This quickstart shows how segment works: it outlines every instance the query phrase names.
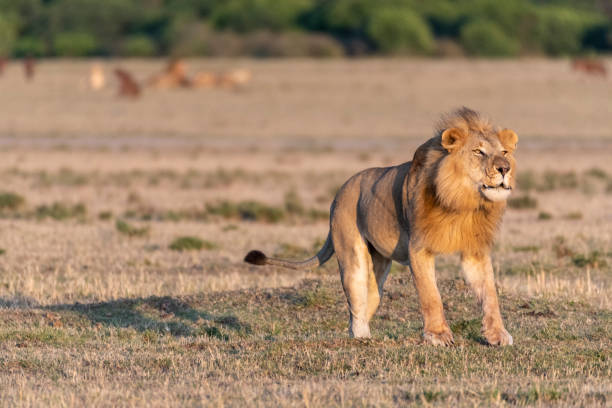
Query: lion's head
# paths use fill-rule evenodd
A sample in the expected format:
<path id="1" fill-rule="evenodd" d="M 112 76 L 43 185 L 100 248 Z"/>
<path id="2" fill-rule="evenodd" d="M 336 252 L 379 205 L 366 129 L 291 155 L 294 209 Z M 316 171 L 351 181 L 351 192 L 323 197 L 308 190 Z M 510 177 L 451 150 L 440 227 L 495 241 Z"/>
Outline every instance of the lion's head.
<path id="1" fill-rule="evenodd" d="M 448 208 L 463 209 L 471 209 L 480 205 L 484 202 L 502 202 L 507 199 L 515 185 L 516 164 L 513 154 L 516 148 L 518 137 L 515 132 L 509 129 L 497 129 L 475 112 L 466 108 L 462 108 L 442 121 L 439 128 L 440 142 L 442 147 L 447 152 L 440 162 L 435 182 L 438 197 Z"/>

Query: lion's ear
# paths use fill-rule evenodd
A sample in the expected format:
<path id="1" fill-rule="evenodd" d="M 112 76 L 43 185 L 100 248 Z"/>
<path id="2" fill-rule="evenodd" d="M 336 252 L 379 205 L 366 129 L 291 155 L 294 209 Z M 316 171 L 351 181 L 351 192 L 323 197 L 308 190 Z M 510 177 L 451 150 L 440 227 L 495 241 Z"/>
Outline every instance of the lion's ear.
<path id="1" fill-rule="evenodd" d="M 518 140 L 517 134 L 513 130 L 507 129 L 503 129 L 498 133 L 498 137 L 503 147 L 513 152 L 516 148 Z"/>
<path id="2" fill-rule="evenodd" d="M 465 132 L 458 128 L 450 128 L 443 131 L 441 135 L 441 144 L 447 151 L 451 152 L 456 149 L 462 146 L 465 140 Z"/>

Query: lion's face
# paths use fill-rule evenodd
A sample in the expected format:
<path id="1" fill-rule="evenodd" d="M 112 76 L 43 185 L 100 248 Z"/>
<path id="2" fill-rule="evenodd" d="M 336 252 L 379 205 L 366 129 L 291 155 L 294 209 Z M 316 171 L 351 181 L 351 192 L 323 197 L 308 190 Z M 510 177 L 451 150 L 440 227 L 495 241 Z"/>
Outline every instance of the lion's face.
<path id="1" fill-rule="evenodd" d="M 507 129 L 485 133 L 479 132 L 471 132 L 456 128 L 451 128 L 442 133 L 442 144 L 450 153 L 447 158 L 453 165 L 456 175 L 463 175 L 462 184 L 464 188 L 471 189 L 485 199 L 494 202 L 503 201 L 507 199 L 515 185 L 515 160 L 513 156 L 518 138 L 515 132 Z"/>

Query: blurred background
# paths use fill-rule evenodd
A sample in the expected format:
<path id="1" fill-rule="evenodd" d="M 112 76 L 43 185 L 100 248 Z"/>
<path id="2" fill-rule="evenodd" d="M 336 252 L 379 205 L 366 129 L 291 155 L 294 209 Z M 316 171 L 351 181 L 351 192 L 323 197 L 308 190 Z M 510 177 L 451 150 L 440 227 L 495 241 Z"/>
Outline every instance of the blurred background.
<path id="1" fill-rule="evenodd" d="M 180 56 L 325 57 L 379 55 L 455 56 L 462 55 L 494 57 L 528 55 L 560 56 L 609 52 L 612 48 L 612 3 L 607 0 L 512 0 L 501 2 L 487 0 L 433 1 L 393 0 L 384 1 L 358 0 L 111 0 L 101 2 L 93 0 L 1 0 L 0 5 L 0 56 L 65 57 L 118 56 L 129 57 Z"/>

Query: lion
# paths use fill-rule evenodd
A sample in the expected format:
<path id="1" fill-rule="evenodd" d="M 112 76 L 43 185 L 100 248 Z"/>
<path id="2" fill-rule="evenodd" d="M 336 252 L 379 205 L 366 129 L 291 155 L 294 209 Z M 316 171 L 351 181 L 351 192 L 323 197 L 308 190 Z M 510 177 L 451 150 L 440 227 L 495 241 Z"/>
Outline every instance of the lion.
<path id="1" fill-rule="evenodd" d="M 198 88 L 210 88 L 217 87 L 229 89 L 233 89 L 244 86 L 251 80 L 252 76 L 251 71 L 244 69 L 236 69 L 225 73 L 217 74 L 209 72 L 200 72 L 195 75 L 192 81 L 192 86 Z"/>
<path id="2" fill-rule="evenodd" d="M 91 90 L 98 91 L 105 87 L 106 80 L 103 68 L 100 64 L 93 64 L 90 69 L 89 83 Z"/>
<path id="3" fill-rule="evenodd" d="M 603 77 L 607 76 L 607 72 L 606 68 L 604 64 L 601 60 L 586 58 L 577 58 L 573 59 L 571 64 L 573 70 L 579 72 L 583 72 L 590 75 L 599 75 Z"/>
<path id="4" fill-rule="evenodd" d="M 192 86 L 191 80 L 187 76 L 187 65 L 183 60 L 177 59 L 171 59 L 168 63 L 163 72 L 155 75 L 147 81 L 147 85 L 157 88 L 164 89 L 183 87 L 187 88 Z"/>
<path id="5" fill-rule="evenodd" d="M 424 325 L 423 339 L 426 344 L 450 346 L 454 343 L 453 335 L 445 318 L 440 294 L 436 282 L 434 261 L 437 254 L 460 252 L 462 269 L 483 310 L 482 333 L 490 345 L 512 345 L 513 339 L 504 326 L 497 297 L 491 258 L 491 247 L 506 206 L 506 201 L 515 186 L 516 163 L 513 155 L 519 138 L 514 131 L 495 127 L 473 110 L 463 107 L 441 119 L 433 137 L 417 148 L 412 161 L 391 167 L 367 169 L 352 176 L 339 190 L 331 206 L 330 228 L 326 242 L 316 255 L 304 261 L 294 261 L 271 258 L 256 250 L 249 252 L 245 258 L 246 262 L 258 265 L 274 265 L 296 269 L 319 267 L 336 252 L 342 285 L 347 299 L 349 312 L 349 336 L 357 338 L 370 338 L 369 323 L 376 311 L 383 295 L 383 287 L 393 261 L 410 267 L 417 292 Z"/>
<path id="6" fill-rule="evenodd" d="M 138 83 L 134 78 L 131 73 L 121 68 L 116 68 L 114 72 L 119 82 L 118 97 L 126 97 L 134 99 L 140 97 L 141 93 L 141 87 Z"/>

